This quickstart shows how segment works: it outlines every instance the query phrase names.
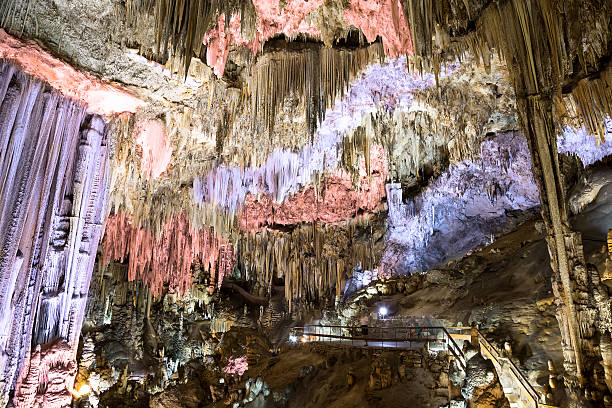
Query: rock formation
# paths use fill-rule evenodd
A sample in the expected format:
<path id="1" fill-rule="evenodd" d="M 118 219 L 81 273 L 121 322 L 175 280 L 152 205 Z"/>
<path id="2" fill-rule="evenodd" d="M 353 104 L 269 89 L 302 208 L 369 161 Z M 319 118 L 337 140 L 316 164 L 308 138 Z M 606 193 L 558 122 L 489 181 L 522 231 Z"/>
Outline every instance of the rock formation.
<path id="1" fill-rule="evenodd" d="M 2 252 L 0 258 L 2 282 L 0 297 L 2 308 L 0 345 L 2 378 L 1 401 L 6 405 L 10 390 L 20 383 L 24 384 L 17 398 L 22 406 L 54 404 L 65 405 L 54 394 L 62 394 L 62 380 L 71 389 L 74 364 L 87 298 L 87 293 L 104 221 L 107 187 L 107 126 L 100 116 L 88 113 L 83 105 L 64 96 L 48 85 L 22 72 L 13 64 L 4 62 L 0 69 L 1 123 L 0 128 L 3 150 L 1 158 L 2 188 L 0 195 L 3 205 L 1 221 Z M 38 376 L 44 376 L 56 365 L 67 367 L 53 381 L 55 385 L 47 389 L 48 395 L 37 395 Z M 50 344 L 63 341 L 57 350 Z M 41 351 L 41 347 L 50 347 L 50 351 Z"/>

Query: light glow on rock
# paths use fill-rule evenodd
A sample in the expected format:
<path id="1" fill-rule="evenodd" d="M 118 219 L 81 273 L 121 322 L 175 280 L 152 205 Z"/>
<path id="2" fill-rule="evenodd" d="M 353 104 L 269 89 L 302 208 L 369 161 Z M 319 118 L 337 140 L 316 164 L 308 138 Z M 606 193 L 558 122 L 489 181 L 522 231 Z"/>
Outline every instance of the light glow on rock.
<path id="1" fill-rule="evenodd" d="M 173 150 L 167 137 L 164 125 L 161 121 L 148 119 L 141 122 L 136 125 L 136 135 L 137 133 L 136 143 L 142 148 L 141 166 L 141 170 L 146 176 L 156 178 L 160 176 L 169 166 L 171 159 Z"/>
<path id="2" fill-rule="evenodd" d="M 387 198 L 389 209 L 389 227 L 381 269 L 382 276 L 386 276 L 426 271 L 456 257 L 461 257 L 473 248 L 490 240 L 492 235 L 501 231 L 512 218 L 508 214 L 511 210 L 526 211 L 539 205 L 539 191 L 533 175 L 531 158 L 525 137 L 519 133 L 500 133 L 482 143 L 481 154 L 478 159 L 465 161 L 452 165 L 412 201 L 405 203 L 402 198 L 402 190 L 398 184 L 387 185 Z"/>
<path id="3" fill-rule="evenodd" d="M 378 36 L 381 36 L 386 56 L 395 57 L 414 53 L 410 27 L 404 13 L 402 5 L 399 0 L 350 0 L 350 6 L 343 14 L 344 19 L 350 24 L 361 29 L 366 37 L 368 42 L 374 42 Z"/>
<path id="4" fill-rule="evenodd" d="M 281 9 L 277 0 L 253 0 L 253 4 L 258 12 L 258 22 L 255 37 L 252 41 L 243 38 L 241 32 L 241 20 L 238 14 L 233 14 L 226 29 L 225 15 L 219 16 L 218 25 L 204 36 L 203 42 L 207 47 L 207 64 L 212 67 L 217 77 L 222 77 L 231 44 L 248 47 L 254 54 L 258 52 L 265 42 L 276 34 L 283 33 L 290 37 L 301 33 L 317 37 L 321 34 L 318 29 L 306 21 L 306 16 L 323 4 L 323 0 L 288 0 L 286 5 Z"/>
<path id="5" fill-rule="evenodd" d="M 577 129 L 566 127 L 563 132 L 558 138 L 557 145 L 559 153 L 572 154 L 577 155 L 581 160 L 584 166 L 593 164 L 607 156 L 612 155 L 612 118 L 608 117 L 605 122 L 608 136 L 606 140 L 602 142 L 595 136 L 588 133 L 584 127 Z"/>
<path id="6" fill-rule="evenodd" d="M 214 69 L 215 74 L 220 78 L 223 74 L 228 53 L 232 44 L 249 48 L 253 53 L 257 53 L 266 41 L 278 34 L 284 34 L 289 37 L 293 37 L 299 34 L 305 34 L 314 37 L 320 37 L 320 30 L 309 22 L 307 16 L 324 4 L 324 0 L 288 0 L 286 5 L 281 8 L 278 0 L 253 0 L 253 4 L 258 13 L 258 19 L 257 28 L 254 39 L 250 41 L 242 37 L 240 15 L 234 14 L 230 19 L 229 25 L 225 20 L 225 14 L 219 17 L 218 25 L 204 36 L 203 42 L 207 47 L 207 64 Z M 361 29 L 365 35 L 368 42 L 375 42 L 378 36 L 382 38 L 385 54 L 393 58 L 404 55 L 412 54 L 414 50 L 411 31 L 400 0 L 351 0 L 349 8 L 344 11 L 343 18 L 349 24 Z"/>
<path id="7" fill-rule="evenodd" d="M 414 91 L 433 86 L 435 82 L 433 75 L 420 75 L 406 72 L 405 58 L 399 58 L 384 64 L 376 64 L 368 68 L 361 77 L 351 85 L 344 98 L 327 111 L 325 118 L 315 135 L 315 141 L 298 152 L 278 149 L 273 152 L 262 166 L 245 168 L 225 166 L 217 167 L 204 176 L 194 179 L 194 198 L 196 202 L 207 203 L 234 214 L 241 208 L 248 194 L 255 196 L 267 195 L 274 201 L 278 203 L 312 183 L 314 176 L 319 173 L 337 171 L 342 152 L 339 146 L 345 133 L 363 122 L 363 118 L 369 113 L 380 109 L 391 112 L 397 109 L 407 109 L 412 105 Z"/>
<path id="8" fill-rule="evenodd" d="M 194 229 L 183 213 L 168 220 L 163 224 L 160 236 L 156 236 L 151 229 L 137 226 L 129 216 L 122 212 L 118 214 L 111 214 L 107 219 L 105 227 L 105 236 L 101 247 L 103 265 L 115 260 L 122 261 L 129 257 L 128 278 L 131 281 L 138 279 L 142 281 L 154 295 L 161 295 L 167 288 L 183 296 L 190 289 L 192 280 L 191 267 L 196 260 L 201 260 L 203 267 L 211 273 L 211 293 L 215 284 L 220 287 L 225 276 L 230 275 L 233 267 L 233 251 L 230 245 L 210 231 Z"/>
<path id="9" fill-rule="evenodd" d="M 366 174 L 364 157 L 360 157 L 360 186 L 356 189 L 352 184 L 351 177 L 345 170 L 338 170 L 326 178 L 322 184 L 320 192 L 316 192 L 314 186 L 309 186 L 278 203 L 269 195 L 256 196 L 251 194 L 247 195 L 240 217 L 240 225 L 243 230 L 256 230 L 265 226 L 296 224 L 306 222 L 313 222 L 334 223 L 349 219 L 359 213 L 368 213 L 376 210 L 385 196 L 385 185 L 388 165 L 384 149 L 379 146 L 372 146 L 371 159 L 372 171 L 371 175 Z"/>
<path id="10" fill-rule="evenodd" d="M 242 376 L 248 369 L 248 365 L 247 356 L 246 355 L 236 358 L 232 356 L 228 358 L 228 364 L 225 366 L 224 371 L 226 374 Z"/>
<path id="11" fill-rule="evenodd" d="M 33 42 L 20 40 L 8 34 L 0 28 L 0 59 L 10 60 L 22 69 L 26 73 L 46 82 L 63 95 L 84 103 L 92 112 L 104 115 L 109 115 L 126 112 L 135 112 L 139 107 L 143 106 L 144 102 L 130 93 L 117 87 L 101 81 L 90 74 L 78 71 L 66 63 L 54 57 Z"/>

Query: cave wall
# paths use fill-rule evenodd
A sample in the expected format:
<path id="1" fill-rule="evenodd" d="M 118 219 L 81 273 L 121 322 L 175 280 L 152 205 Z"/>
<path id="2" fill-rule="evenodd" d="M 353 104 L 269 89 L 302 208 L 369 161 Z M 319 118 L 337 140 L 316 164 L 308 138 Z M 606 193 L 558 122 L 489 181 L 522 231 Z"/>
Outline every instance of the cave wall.
<path id="1" fill-rule="evenodd" d="M 104 220 L 107 182 L 107 131 L 104 120 L 98 115 L 89 113 L 83 105 L 65 97 L 45 83 L 24 74 L 11 63 L 2 62 L 0 66 L 0 137 L 2 149 L 0 159 L 2 212 L 0 216 L 1 251 L 0 256 L 0 301 L 2 311 L 0 325 L 0 405 L 7 405 L 10 389 L 16 388 L 15 405 L 31 406 L 32 400 L 44 405 L 52 400 L 70 401 L 69 389 L 50 390 L 50 396 L 45 396 L 42 384 L 52 380 L 52 376 L 46 377 L 50 364 L 41 362 L 50 359 L 57 365 L 73 363 L 87 299 L 87 294 Z M 72 385 L 67 371 L 63 373 L 68 387 Z"/>
<path id="2" fill-rule="evenodd" d="M 419 196 L 403 198 L 401 184 L 387 184 L 387 196 L 389 211 L 389 232 L 381 269 L 388 275 L 423 272 L 441 265 L 458 257 L 462 257 L 477 246 L 494 240 L 496 234 L 505 233 L 536 214 L 534 210 L 539 206 L 537 185 L 533 177 L 532 166 L 525 137 L 519 133 L 510 132 L 497 134 L 484 140 L 481 145 L 479 157 L 453 164 L 439 177 L 432 180 Z"/>

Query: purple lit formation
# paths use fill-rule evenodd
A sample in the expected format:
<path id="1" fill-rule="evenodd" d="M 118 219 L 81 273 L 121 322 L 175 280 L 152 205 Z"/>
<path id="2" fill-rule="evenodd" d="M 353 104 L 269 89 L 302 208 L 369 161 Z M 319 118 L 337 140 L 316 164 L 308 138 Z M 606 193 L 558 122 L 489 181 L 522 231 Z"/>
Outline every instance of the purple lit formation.
<path id="1" fill-rule="evenodd" d="M 0 406 L 4 405 L 10 389 L 15 388 L 16 405 L 30 406 L 33 400 L 46 407 L 59 406 L 72 398 L 67 388 L 57 389 L 45 385 L 57 375 L 66 375 L 66 385 L 71 386 L 76 371 L 62 368 L 73 365 L 87 299 L 87 295 L 97 249 L 103 227 L 105 211 L 107 162 L 107 139 L 105 123 L 100 116 L 88 114 L 85 107 L 64 97 L 44 83 L 26 76 L 10 64 L 0 64 L 0 201 L 2 205 L 0 216 L 0 370 Z M 36 376 L 35 387 L 28 386 L 30 374 Z M 44 345 L 43 357 L 39 351 L 30 358 L 39 345 Z M 49 375 L 51 369 L 59 369 L 60 373 Z"/>

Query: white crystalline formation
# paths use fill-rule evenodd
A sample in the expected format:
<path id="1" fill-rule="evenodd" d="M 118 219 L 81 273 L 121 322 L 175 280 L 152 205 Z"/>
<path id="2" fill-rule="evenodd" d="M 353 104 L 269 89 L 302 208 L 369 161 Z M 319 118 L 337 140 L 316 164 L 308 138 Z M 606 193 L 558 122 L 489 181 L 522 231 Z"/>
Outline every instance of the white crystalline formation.
<path id="1" fill-rule="evenodd" d="M 0 218 L 0 405 L 6 405 L 9 391 L 20 376 L 27 377 L 29 368 L 21 365 L 33 345 L 50 343 L 59 340 L 73 347 L 80 332 L 91 277 L 105 212 L 107 152 L 105 124 L 100 117 L 87 114 L 84 107 L 62 96 L 47 86 L 22 74 L 9 64 L 0 64 L 0 200 L 3 208 Z"/>

